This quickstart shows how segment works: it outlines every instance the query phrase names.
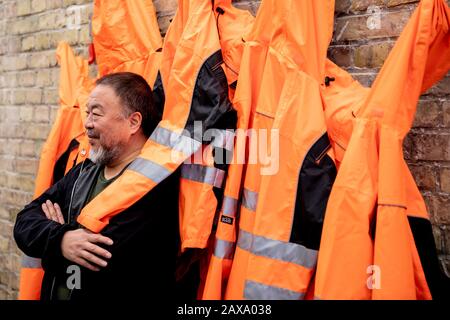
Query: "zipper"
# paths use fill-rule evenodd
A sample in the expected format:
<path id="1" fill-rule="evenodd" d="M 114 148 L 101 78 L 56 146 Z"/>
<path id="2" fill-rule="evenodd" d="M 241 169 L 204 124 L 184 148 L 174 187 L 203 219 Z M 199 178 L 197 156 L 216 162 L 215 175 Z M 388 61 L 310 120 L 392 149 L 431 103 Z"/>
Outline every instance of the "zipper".
<path id="1" fill-rule="evenodd" d="M 329 144 L 321 153 L 315 160 L 315 162 L 318 166 L 319 165 L 321 161 L 327 153 L 330 148 L 331 148 L 331 144 Z"/>
<path id="2" fill-rule="evenodd" d="M 71 218 L 71 209 L 74 192 L 78 181 L 81 175 L 83 168 L 84 164 L 84 160 L 81 165 L 80 173 L 79 174 L 76 180 L 72 189 L 71 194 L 69 205 L 68 216 L 68 222 L 66 223 L 70 224 Z M 54 287 L 56 279 L 56 276 L 53 276 L 51 289 L 50 294 L 50 300 L 52 301 L 54 291 Z M 72 288 L 69 296 L 69 300 L 71 298 L 73 289 Z"/>

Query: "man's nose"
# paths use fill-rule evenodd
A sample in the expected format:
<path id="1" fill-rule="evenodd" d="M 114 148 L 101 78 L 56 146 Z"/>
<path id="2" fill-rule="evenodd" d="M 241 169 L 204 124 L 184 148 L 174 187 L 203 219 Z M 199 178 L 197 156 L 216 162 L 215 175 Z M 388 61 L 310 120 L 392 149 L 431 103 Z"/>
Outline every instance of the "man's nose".
<path id="1" fill-rule="evenodd" d="M 94 125 L 93 126 L 93 121 L 92 121 L 90 116 L 89 116 L 85 118 L 87 119 L 86 120 L 84 125 L 85 129 L 93 129 Z"/>

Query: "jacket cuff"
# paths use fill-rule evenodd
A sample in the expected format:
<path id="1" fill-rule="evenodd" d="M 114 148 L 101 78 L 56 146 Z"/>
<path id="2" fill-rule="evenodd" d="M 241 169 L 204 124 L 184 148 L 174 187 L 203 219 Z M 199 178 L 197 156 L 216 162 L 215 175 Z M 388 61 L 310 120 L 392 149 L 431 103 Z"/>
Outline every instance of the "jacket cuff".
<path id="1" fill-rule="evenodd" d="M 42 266 L 45 271 L 51 271 L 56 269 L 60 266 L 64 264 L 65 259 L 62 253 L 61 246 L 62 239 L 64 235 L 67 231 L 74 230 L 76 229 L 76 226 L 71 224 L 62 224 L 49 236 L 46 247 L 43 253 L 42 260 Z"/>

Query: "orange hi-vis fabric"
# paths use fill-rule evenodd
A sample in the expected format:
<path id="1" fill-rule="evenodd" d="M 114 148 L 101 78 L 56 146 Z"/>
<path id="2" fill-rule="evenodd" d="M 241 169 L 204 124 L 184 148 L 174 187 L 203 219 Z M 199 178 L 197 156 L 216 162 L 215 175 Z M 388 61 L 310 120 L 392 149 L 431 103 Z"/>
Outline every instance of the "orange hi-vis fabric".
<path id="1" fill-rule="evenodd" d="M 402 149 L 403 140 L 412 125 L 419 96 L 450 70 L 450 10 L 444 0 L 422 0 L 395 45 L 367 96 L 356 110 L 351 125 L 342 114 L 340 120 L 348 122 L 344 130 L 330 127 L 330 135 L 338 134 L 346 149 L 328 204 L 321 241 L 315 285 L 315 297 L 319 299 L 425 299 L 438 298 L 445 292 L 440 288 L 442 281 L 431 227 L 424 202 L 404 160 Z M 330 125 L 339 126 L 339 121 L 329 120 Z"/>
<path id="2" fill-rule="evenodd" d="M 115 72 L 125 71 L 136 73 L 144 77 L 147 81 L 152 86 L 155 81 L 161 60 L 161 55 L 162 39 L 159 28 L 153 3 L 151 0 L 142 0 L 138 1 L 130 0 L 95 0 L 94 4 L 92 20 L 92 34 L 99 74 L 101 76 Z"/>
<path id="3" fill-rule="evenodd" d="M 289 1 L 284 2 L 263 0 L 252 31 L 259 45 L 266 46 L 261 71 L 256 91 L 259 95 L 251 125 L 250 151 L 257 143 L 259 148 L 262 144 L 275 153 L 269 155 L 279 163 L 273 168 L 268 168 L 261 158 L 255 165 L 247 164 L 241 211 L 238 225 L 239 235 L 225 294 L 225 299 L 298 299 L 304 297 L 312 279 L 320 236 L 320 227 L 329 191 L 335 175 L 335 170 L 330 151 L 330 144 L 327 136 L 320 89 L 324 73 L 327 48 L 331 39 L 333 24 L 334 1 L 305 1 L 301 2 Z M 242 73 L 245 67 L 243 59 L 235 101 L 239 98 Z M 245 98 L 255 92 L 242 93 Z M 284 195 L 274 200 L 273 194 Z M 253 71 L 259 73 L 260 66 Z"/>
<path id="4" fill-rule="evenodd" d="M 92 87 L 93 83 L 88 77 L 88 62 L 80 57 L 76 57 L 67 43 L 59 43 L 56 54 L 61 69 L 60 74 L 59 95 L 61 107 L 58 111 L 55 122 L 43 147 L 35 184 L 34 199 L 39 196 L 52 185 L 64 176 L 67 171 L 77 164 L 85 160 L 89 153 L 89 145 L 83 124 L 84 107 L 86 103 L 88 94 Z M 19 294 L 19 300 L 38 300 L 40 296 L 41 285 L 44 272 L 41 267 L 40 259 L 24 256 L 20 277 Z"/>
<path id="5" fill-rule="evenodd" d="M 99 232 L 108 223 L 109 219 L 134 203 L 172 173 L 187 159 L 201 148 L 203 140 L 203 133 L 210 129 L 221 130 L 224 123 L 236 116 L 228 96 L 228 87 L 226 77 L 221 65 L 223 61 L 221 53 L 215 18 L 210 1 L 196 0 L 190 0 L 188 8 L 188 18 L 181 37 L 178 42 L 167 83 L 167 92 L 176 92 L 166 96 L 164 105 L 163 118 L 144 146 L 140 155 L 128 167 L 121 176 L 82 209 L 76 221 L 95 232 Z"/>
<path id="6" fill-rule="evenodd" d="M 223 201 L 228 202 L 228 198 L 223 199 L 223 187 L 230 161 L 232 157 L 234 136 L 233 131 L 216 131 L 216 139 L 212 144 L 206 145 L 190 158 L 188 162 L 183 164 L 181 170 L 180 193 L 180 224 L 181 246 L 182 251 L 186 248 L 206 248 L 213 226 L 213 221 L 218 207 Z M 242 55 L 243 44 L 242 37 L 251 26 L 254 18 L 248 11 L 232 7 L 231 0 L 214 1 L 212 9 L 216 18 L 218 33 L 224 62 L 222 66 L 226 76 L 229 87 L 229 97 L 234 96 L 234 86 L 236 82 Z M 227 129 L 236 129 L 236 118 L 231 120 L 226 126 Z M 221 142 L 220 146 L 217 141 Z"/>
<path id="7" fill-rule="evenodd" d="M 167 30 L 167 32 L 164 38 L 161 54 L 161 61 L 155 82 L 153 85 L 153 93 L 154 101 L 162 117 L 165 101 L 165 89 L 168 85 L 168 81 L 178 43 L 180 40 L 189 17 L 189 0 L 178 0 L 178 5 L 174 16 Z"/>
<path id="8" fill-rule="evenodd" d="M 270 10 L 260 9 L 267 5 L 263 1 L 251 29 L 243 38 L 242 56 L 233 103 L 238 115 L 237 128 L 233 153 L 233 161 L 229 166 L 222 204 L 215 234 L 210 245 L 210 257 L 208 262 L 206 274 L 201 274 L 202 278 L 199 295 L 203 299 L 223 299 L 231 268 L 237 237 L 237 222 L 242 190 L 242 184 L 247 157 L 248 147 L 247 134 L 245 130 L 251 127 L 255 109 L 258 104 L 259 90 L 270 37 Z"/>

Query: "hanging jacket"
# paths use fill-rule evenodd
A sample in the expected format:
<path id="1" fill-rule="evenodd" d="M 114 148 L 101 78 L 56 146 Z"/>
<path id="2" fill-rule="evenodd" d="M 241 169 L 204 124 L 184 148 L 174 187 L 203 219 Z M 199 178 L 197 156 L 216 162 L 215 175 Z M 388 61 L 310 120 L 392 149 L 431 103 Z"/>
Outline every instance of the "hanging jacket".
<path id="1" fill-rule="evenodd" d="M 213 228 L 213 222 L 216 212 L 223 200 L 223 191 L 229 163 L 232 158 L 234 134 L 233 132 L 236 127 L 237 118 L 231 118 L 225 127 L 230 130 L 212 132 L 215 136 L 211 144 L 205 141 L 203 148 L 198 151 L 181 167 L 180 198 L 180 231 L 182 247 L 182 251 L 186 248 L 205 248 Z M 248 11 L 232 7 L 231 0 L 216 0 L 212 8 L 216 23 L 223 59 L 221 67 L 225 71 L 228 87 L 228 92 L 230 99 L 234 96 L 235 86 L 239 70 L 243 46 L 242 37 L 246 30 L 250 28 L 254 18 Z"/>
<path id="2" fill-rule="evenodd" d="M 235 113 L 228 98 L 228 88 L 226 78 L 221 65 L 223 61 L 215 21 L 210 1 L 190 0 L 188 19 L 182 35 L 177 45 L 168 80 L 167 92 L 176 92 L 165 97 L 163 118 L 147 142 L 138 158 L 132 162 L 124 173 L 84 208 L 78 218 L 78 222 L 94 232 L 98 232 L 108 223 L 109 219 L 131 205 L 166 178 L 194 153 L 201 148 L 204 132 L 209 129 L 223 129 L 223 124 L 227 122 L 229 118 L 235 117 Z M 199 127 L 195 129 L 195 121 L 199 121 Z"/>
<path id="3" fill-rule="evenodd" d="M 353 120 L 339 118 L 347 123 L 344 130 L 330 127 L 330 135 L 338 134 L 346 149 L 328 204 L 321 241 L 315 287 L 315 296 L 319 299 L 419 299 L 442 298 L 445 293 L 442 285 L 449 280 L 441 275 L 429 218 L 422 198 L 403 158 L 402 143 L 413 122 L 418 97 L 450 69 L 450 10 L 443 0 L 422 0 L 396 43 L 368 95 L 356 109 Z M 340 126 L 339 122 L 329 118 L 328 123 Z"/>
<path id="4" fill-rule="evenodd" d="M 264 0 L 260 6 L 257 16 L 248 34 L 243 36 L 242 56 L 233 103 L 238 115 L 237 128 L 233 153 L 232 162 L 229 168 L 224 193 L 223 201 L 217 221 L 217 227 L 209 247 L 209 258 L 205 265 L 206 273 L 202 272 L 202 280 L 199 295 L 202 299 L 220 299 L 224 298 L 235 250 L 237 235 L 236 230 L 240 212 L 241 218 L 243 214 L 239 208 L 241 201 L 242 182 L 247 159 L 248 145 L 246 130 L 252 126 L 253 115 L 259 98 L 259 90 L 261 83 L 261 77 L 268 48 L 270 24 L 270 10 L 260 9 L 266 5 Z"/>
<path id="5" fill-rule="evenodd" d="M 296 299 L 304 297 L 313 276 L 321 222 L 330 188 L 335 174 L 334 163 L 328 154 L 330 148 L 325 125 L 320 89 L 325 67 L 326 51 L 331 38 L 334 6 L 334 1 L 316 2 L 276 2 L 262 1 L 258 14 L 269 14 L 273 24 L 266 26 L 270 32 L 262 32 L 260 37 L 268 39 L 268 47 L 261 79 L 260 95 L 252 124 L 260 144 L 279 146 L 279 159 L 276 148 L 271 156 L 277 158 L 279 167 L 275 172 L 264 172 L 266 165 L 258 159 L 259 163 L 247 166 L 239 224 L 239 234 L 231 272 L 225 295 L 226 299 Z M 261 129 L 270 130 L 267 139 L 259 133 Z M 272 194 L 282 194 L 282 198 L 274 199 Z M 254 137 L 252 132 L 250 143 L 251 150 Z M 255 26 L 259 23 L 257 15 Z M 310 196 L 313 191 L 317 196 Z"/>
<path id="6" fill-rule="evenodd" d="M 80 57 L 76 57 L 67 43 L 59 43 L 56 53 L 57 59 L 61 68 L 59 90 L 60 106 L 56 118 L 48 137 L 43 147 L 35 184 L 34 198 L 39 197 L 42 193 L 59 180 L 75 165 L 85 160 L 89 153 L 89 145 L 82 120 L 88 93 L 92 86 L 92 82 L 88 77 L 88 62 Z M 25 255 L 22 264 L 19 288 L 19 300 L 38 300 L 40 296 L 41 284 L 44 273 L 41 267 L 40 259 L 32 258 Z"/>
<path id="7" fill-rule="evenodd" d="M 151 0 L 136 1 L 132 0 L 95 0 L 94 4 L 92 20 L 92 32 L 98 70 L 100 76 L 116 72 L 126 71 L 136 73 L 144 77 L 151 86 L 155 81 L 159 67 L 161 58 L 162 37 L 161 36 L 153 3 Z"/>

